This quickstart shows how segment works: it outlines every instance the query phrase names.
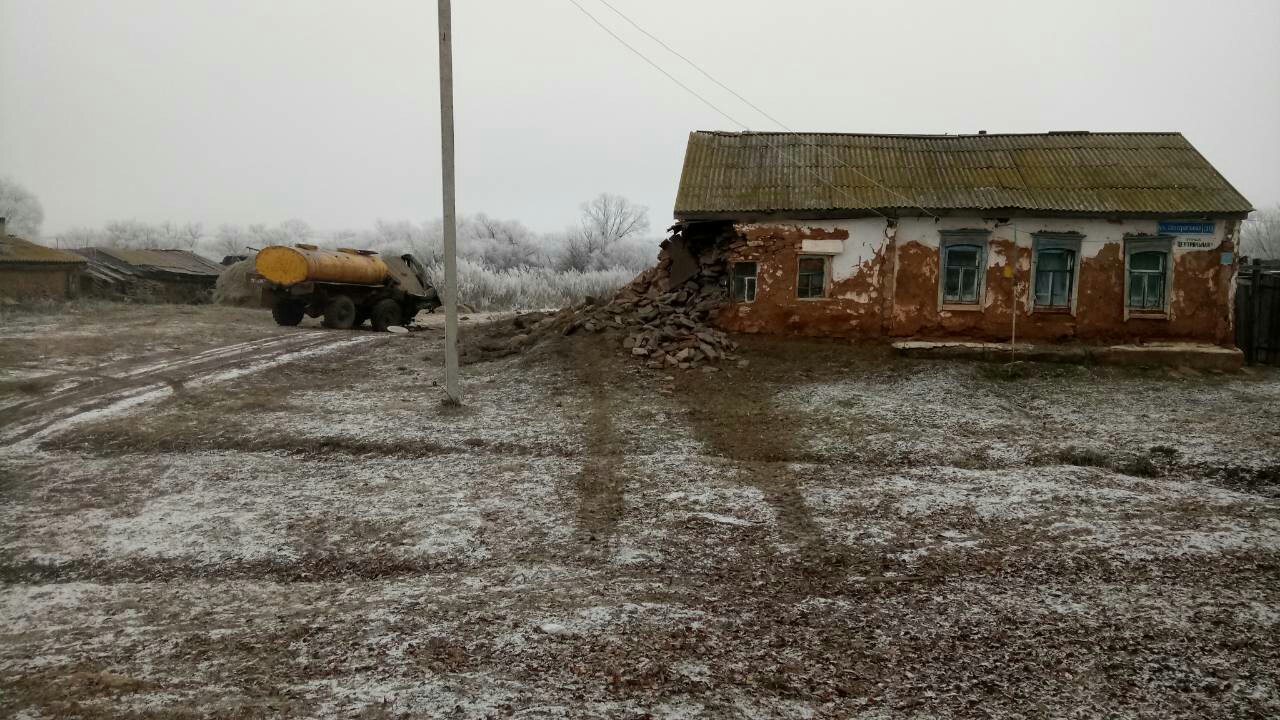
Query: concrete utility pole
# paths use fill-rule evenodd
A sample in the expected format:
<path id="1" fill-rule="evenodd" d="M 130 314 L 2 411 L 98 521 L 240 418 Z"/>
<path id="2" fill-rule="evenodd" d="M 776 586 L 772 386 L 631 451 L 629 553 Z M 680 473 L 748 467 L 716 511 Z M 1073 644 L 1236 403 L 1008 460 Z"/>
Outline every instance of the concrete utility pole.
<path id="1" fill-rule="evenodd" d="M 445 281 L 444 306 L 446 318 L 445 327 L 445 385 L 448 403 L 461 404 L 461 394 L 458 375 L 457 336 L 457 283 L 453 99 L 451 36 L 451 13 L 450 0 L 438 0 L 439 55 L 443 202 L 443 249 L 445 265 Z"/>

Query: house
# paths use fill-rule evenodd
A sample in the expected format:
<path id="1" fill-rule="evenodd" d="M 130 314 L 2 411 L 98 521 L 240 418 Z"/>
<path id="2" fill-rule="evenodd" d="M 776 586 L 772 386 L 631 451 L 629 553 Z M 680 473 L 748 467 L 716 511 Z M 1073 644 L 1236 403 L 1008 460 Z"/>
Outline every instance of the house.
<path id="1" fill-rule="evenodd" d="M 186 303 L 210 302 L 219 273 L 225 268 L 190 251 L 173 249 L 153 250 L 97 247 L 77 249 L 73 251 L 88 260 L 83 280 L 84 292 L 103 296 L 148 301 Z"/>
<path id="2" fill-rule="evenodd" d="M 1232 306 L 1238 260 L 1234 252 L 1241 222 L 1252 206 L 1180 133 L 1097 133 L 1072 131 L 1041 134 L 913 135 L 699 132 L 690 134 L 675 209 L 677 237 L 694 256 L 713 246 L 729 256 L 731 303 L 718 312 L 717 324 L 735 331 L 851 337 L 959 338 L 993 340 L 1083 341 L 1087 343 L 1180 340 L 1229 345 L 1232 341 Z"/>
<path id="3" fill-rule="evenodd" d="M 12 300 L 50 299 L 59 300 L 74 296 L 79 286 L 79 278 L 86 260 L 74 254 L 43 246 L 12 235 L 7 234 L 5 219 L 0 217 L 0 297 Z"/>

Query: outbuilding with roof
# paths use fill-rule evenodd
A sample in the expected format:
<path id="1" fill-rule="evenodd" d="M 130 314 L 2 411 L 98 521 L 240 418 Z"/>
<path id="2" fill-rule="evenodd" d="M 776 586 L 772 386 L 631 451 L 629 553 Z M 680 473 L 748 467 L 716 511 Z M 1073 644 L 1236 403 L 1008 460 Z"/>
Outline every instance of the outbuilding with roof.
<path id="1" fill-rule="evenodd" d="M 7 234 L 4 218 L 0 218 L 0 297 L 14 301 L 26 301 L 38 299 L 58 300 L 76 295 L 81 272 L 86 263 L 85 259 L 77 255 L 57 249 L 44 246 L 19 237 Z"/>

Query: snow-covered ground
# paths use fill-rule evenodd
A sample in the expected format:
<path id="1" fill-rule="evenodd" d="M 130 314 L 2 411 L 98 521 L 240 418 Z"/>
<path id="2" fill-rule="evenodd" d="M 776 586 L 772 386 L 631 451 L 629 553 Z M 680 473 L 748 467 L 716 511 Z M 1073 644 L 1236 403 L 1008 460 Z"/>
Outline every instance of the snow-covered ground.
<path id="1" fill-rule="evenodd" d="M 1013 379 L 978 363 L 901 360 L 841 344 L 751 339 L 743 351 L 749 367 L 673 375 L 645 372 L 591 337 L 465 368 L 465 407 L 441 405 L 440 331 L 432 328 L 221 373 L 109 415 L 60 426 L 21 448 L 0 450 L 0 714 L 17 717 L 225 716 L 538 718 L 1117 717 L 1270 717 L 1280 714 L 1280 373 L 1264 370 L 1233 376 L 1037 365 Z M 4 329 L 4 342 L 38 338 L 48 356 L 29 351 L 8 368 L 84 364 L 58 333 L 94 333 L 92 323 L 56 319 Z M 141 357 L 123 340 L 103 347 L 123 369 L 162 366 L 170 356 Z M 265 323 L 222 342 L 278 332 Z M 178 354 L 211 351 L 197 342 Z"/>

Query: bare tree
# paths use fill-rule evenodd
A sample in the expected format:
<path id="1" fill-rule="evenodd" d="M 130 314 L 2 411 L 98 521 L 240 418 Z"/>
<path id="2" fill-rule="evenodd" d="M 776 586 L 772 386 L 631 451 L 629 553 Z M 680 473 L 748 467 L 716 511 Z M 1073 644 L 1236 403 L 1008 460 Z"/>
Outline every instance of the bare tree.
<path id="1" fill-rule="evenodd" d="M 179 234 L 180 242 L 185 249 L 192 251 L 197 247 L 204 236 L 204 232 L 202 223 L 196 222 L 188 222 L 181 226 Z"/>
<path id="2" fill-rule="evenodd" d="M 608 193 L 602 193 L 594 199 L 581 205 L 580 234 L 592 250 L 602 250 L 619 241 L 649 230 L 648 207 L 634 204 L 626 198 Z"/>
<path id="3" fill-rule="evenodd" d="M 1280 260 L 1280 204 L 1256 211 L 1241 224 L 1241 254 L 1253 258 Z"/>
<path id="4" fill-rule="evenodd" d="M 280 223 L 275 232 L 276 236 L 282 244 L 306 243 L 314 236 L 314 232 L 308 223 L 299 219 L 290 219 Z"/>
<path id="5" fill-rule="evenodd" d="M 243 228 L 237 225 L 227 224 L 221 224 L 214 233 L 214 240 L 212 248 L 215 253 L 224 256 L 245 254 L 246 248 L 249 244 L 249 237 Z"/>
<path id="6" fill-rule="evenodd" d="M 8 233 L 27 238 L 34 239 L 39 237 L 44 218 L 42 205 L 36 196 L 11 178 L 0 176 L 0 216 L 6 219 Z"/>
<path id="7" fill-rule="evenodd" d="M 592 200 L 582 204 L 579 227 L 571 230 L 562 241 L 557 265 L 562 269 L 584 271 L 591 269 L 602 269 L 610 264 L 607 259 L 611 249 L 621 241 L 638 236 L 649 229 L 648 212 L 647 207 L 635 204 L 623 197 L 607 193 L 603 193 Z"/>
<path id="8" fill-rule="evenodd" d="M 163 244 L 164 237 L 160 228 L 141 221 L 132 220 L 119 220 L 110 222 L 105 225 L 103 241 L 105 245 L 112 247 L 143 249 L 159 249 Z"/>
<path id="9" fill-rule="evenodd" d="M 155 226 L 159 247 L 166 249 L 171 249 L 178 248 L 181 244 L 183 239 L 180 227 L 178 224 L 172 221 L 164 221 Z"/>
<path id="10" fill-rule="evenodd" d="M 337 230 L 331 234 L 332 241 L 337 245 L 348 247 L 358 246 L 360 241 L 360 235 L 357 231 L 349 229 Z"/>

